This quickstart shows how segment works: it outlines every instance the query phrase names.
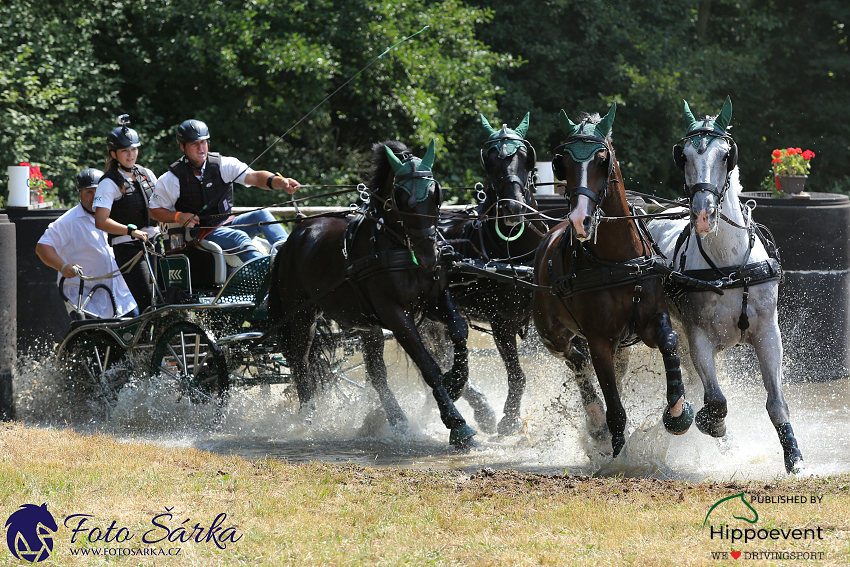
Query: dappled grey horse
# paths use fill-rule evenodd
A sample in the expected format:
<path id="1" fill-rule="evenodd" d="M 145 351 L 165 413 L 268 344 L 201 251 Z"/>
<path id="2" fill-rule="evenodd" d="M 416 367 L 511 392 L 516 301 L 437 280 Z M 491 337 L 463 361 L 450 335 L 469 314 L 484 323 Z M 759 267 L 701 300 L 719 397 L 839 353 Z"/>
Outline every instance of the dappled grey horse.
<path id="1" fill-rule="evenodd" d="M 790 422 L 789 410 L 782 391 L 782 346 L 776 308 L 781 269 L 775 248 L 752 219 L 751 208 L 741 205 L 737 161 L 737 145 L 727 131 L 732 111 L 731 101 L 728 97 L 719 115 L 696 120 L 685 101 L 684 116 L 688 128 L 687 133 L 674 147 L 673 156 L 676 166 L 684 172 L 684 188 L 690 203 L 689 220 L 652 220 L 648 228 L 672 268 L 696 279 L 711 282 L 722 289 L 723 293 L 678 288 L 668 295 L 675 326 L 685 335 L 690 356 L 683 357 L 686 367 L 698 374 L 704 386 L 704 406 L 697 414 L 695 421 L 700 431 L 714 437 L 726 436 L 727 402 L 718 383 L 715 365 L 715 355 L 726 348 L 745 343 L 753 344 L 767 393 L 767 412 L 778 434 L 783 451 L 785 468 L 790 473 L 800 471 L 802 458 Z"/>

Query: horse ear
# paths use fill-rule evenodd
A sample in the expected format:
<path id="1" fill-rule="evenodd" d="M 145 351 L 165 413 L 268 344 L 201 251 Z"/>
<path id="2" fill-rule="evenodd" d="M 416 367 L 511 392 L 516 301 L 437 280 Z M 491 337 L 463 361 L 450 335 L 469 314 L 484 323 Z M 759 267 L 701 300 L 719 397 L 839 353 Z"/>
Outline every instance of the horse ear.
<path id="1" fill-rule="evenodd" d="M 403 165 L 401 161 L 396 157 L 394 153 L 389 147 L 385 145 L 384 148 L 385 148 L 389 163 L 394 173 L 398 171 Z"/>
<path id="2" fill-rule="evenodd" d="M 496 132 L 489 122 L 483 114 L 479 114 L 482 127 L 485 131 L 487 133 L 488 137 L 492 135 Z"/>
<path id="3" fill-rule="evenodd" d="M 731 120 L 732 114 L 732 105 L 730 96 L 728 94 L 725 102 L 718 117 L 715 121 L 716 126 L 725 132 Z"/>
<path id="4" fill-rule="evenodd" d="M 596 127 L 597 134 L 598 132 L 602 137 L 607 138 L 610 133 L 614 121 L 616 110 L 616 101 L 611 108 L 605 116 L 599 122 Z"/>
<path id="5" fill-rule="evenodd" d="M 577 125 L 571 121 L 564 110 L 562 108 L 559 118 L 560 125 L 563 131 L 568 137 L 574 134 L 577 128 Z"/>
<path id="6" fill-rule="evenodd" d="M 514 129 L 521 137 L 525 138 L 529 125 L 530 113 L 531 112 L 527 112 L 525 116 L 518 126 Z"/>
<path id="7" fill-rule="evenodd" d="M 697 122 L 689 107 L 687 101 L 683 100 L 683 116 L 687 127 L 689 132 L 691 130 L 693 125 Z"/>
<path id="8" fill-rule="evenodd" d="M 435 157 L 436 140 L 432 139 L 428 147 L 425 155 L 421 161 L 421 165 L 427 167 L 429 170 L 433 168 Z"/>

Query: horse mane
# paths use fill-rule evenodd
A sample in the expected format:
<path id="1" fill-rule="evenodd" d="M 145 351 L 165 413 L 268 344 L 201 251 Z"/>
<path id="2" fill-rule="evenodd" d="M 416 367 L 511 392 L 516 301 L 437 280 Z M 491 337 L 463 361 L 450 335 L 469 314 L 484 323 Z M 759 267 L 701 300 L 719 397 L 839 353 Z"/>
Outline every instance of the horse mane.
<path id="1" fill-rule="evenodd" d="M 410 149 L 404 144 L 398 141 L 393 140 L 391 141 L 385 141 L 374 144 L 372 148 L 374 154 L 371 161 L 370 179 L 366 184 L 371 192 L 378 192 L 383 186 L 392 171 L 384 147 L 389 147 L 397 157 L 401 160 L 405 152 L 410 153 Z"/>
<path id="2" fill-rule="evenodd" d="M 602 118 L 599 113 L 593 112 L 595 113 L 582 112 L 579 116 L 579 121 L 586 120 L 589 122 L 594 124 L 598 124 Z M 607 137 L 608 142 L 612 143 L 613 126 Z"/>

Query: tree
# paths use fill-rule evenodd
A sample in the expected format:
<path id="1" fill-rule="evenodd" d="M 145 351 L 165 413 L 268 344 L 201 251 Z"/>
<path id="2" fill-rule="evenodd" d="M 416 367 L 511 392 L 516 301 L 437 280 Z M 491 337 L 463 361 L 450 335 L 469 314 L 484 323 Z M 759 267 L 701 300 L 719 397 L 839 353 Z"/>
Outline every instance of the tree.
<path id="1" fill-rule="evenodd" d="M 103 141 L 109 117 L 118 105 L 119 80 L 115 75 L 117 64 L 97 60 L 92 43 L 104 13 L 120 12 L 122 2 L 95 1 L 86 3 L 59 2 L 44 0 L 16 0 L 0 3 L 0 56 L 5 64 L 0 69 L 0 164 L 13 165 L 23 161 L 43 164 L 42 173 L 54 182 L 59 197 L 72 204 L 77 198 L 74 179 L 79 170 L 103 164 Z M 3 188 L 8 186 L 7 171 L 3 166 L 0 177 Z"/>

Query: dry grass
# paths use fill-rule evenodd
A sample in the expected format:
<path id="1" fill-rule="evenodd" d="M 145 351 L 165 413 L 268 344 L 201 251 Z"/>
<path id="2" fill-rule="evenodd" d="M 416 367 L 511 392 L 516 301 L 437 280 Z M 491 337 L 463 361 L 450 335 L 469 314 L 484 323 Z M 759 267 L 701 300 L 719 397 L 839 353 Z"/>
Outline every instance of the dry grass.
<path id="1" fill-rule="evenodd" d="M 374 565 L 733 565 L 738 561 L 712 559 L 711 552 L 733 550 L 729 543 L 713 542 L 701 524 L 713 503 L 736 493 L 767 496 L 815 494 L 824 496 L 821 504 L 754 504 L 760 515 L 757 527 L 822 528 L 823 540 L 735 544 L 734 549 L 749 551 L 823 551 L 823 561 L 757 561 L 763 565 L 841 565 L 850 563 L 850 476 L 741 483 L 689 483 L 648 479 L 556 477 L 484 469 L 475 474 L 336 466 L 319 463 L 293 465 L 271 460 L 251 461 L 189 449 L 172 449 L 145 443 L 126 443 L 104 435 L 81 435 L 72 431 L 36 429 L 14 424 L 0 427 L 0 520 L 4 520 L 22 504 L 46 504 L 60 525 L 53 558 L 41 565 Z M 142 533 L 154 528 L 150 520 L 167 507 L 175 517 L 168 524 L 172 532 L 186 519 L 184 526 L 208 526 L 219 513 L 228 514 L 222 527 L 234 526 L 241 539 L 222 550 L 207 542 L 141 544 Z M 135 538 L 122 544 L 71 542 L 71 531 L 61 525 L 66 515 L 92 513 L 91 526 L 126 528 Z M 71 548 L 181 548 L 179 557 L 138 557 L 84 558 L 70 554 Z M 725 514 L 731 526 L 750 527 L 730 517 L 744 508 L 716 512 L 718 520 Z M 0 550 L 0 564 L 19 565 L 4 546 Z"/>

